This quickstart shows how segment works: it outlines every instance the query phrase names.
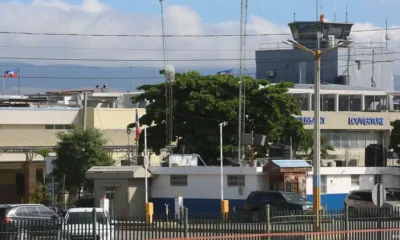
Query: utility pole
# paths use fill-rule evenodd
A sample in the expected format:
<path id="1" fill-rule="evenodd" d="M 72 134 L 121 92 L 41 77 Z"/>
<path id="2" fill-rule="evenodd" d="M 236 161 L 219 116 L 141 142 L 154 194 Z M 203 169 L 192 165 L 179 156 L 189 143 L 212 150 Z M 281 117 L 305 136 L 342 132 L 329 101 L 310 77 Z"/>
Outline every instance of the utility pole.
<path id="1" fill-rule="evenodd" d="M 238 163 L 242 166 L 241 160 L 244 155 L 244 148 L 242 149 L 242 135 L 245 131 L 245 120 L 246 116 L 245 111 L 245 85 L 243 79 L 244 66 L 245 62 L 246 54 L 246 36 L 247 16 L 248 0 L 241 0 L 241 9 L 240 32 L 240 56 L 239 79 L 239 102 L 238 135 Z M 243 122 L 243 128 L 242 125 L 242 120 Z"/>
<path id="2" fill-rule="evenodd" d="M 87 126 L 87 102 L 88 94 L 86 91 L 84 94 L 84 99 L 83 114 L 83 130 L 86 130 Z"/>

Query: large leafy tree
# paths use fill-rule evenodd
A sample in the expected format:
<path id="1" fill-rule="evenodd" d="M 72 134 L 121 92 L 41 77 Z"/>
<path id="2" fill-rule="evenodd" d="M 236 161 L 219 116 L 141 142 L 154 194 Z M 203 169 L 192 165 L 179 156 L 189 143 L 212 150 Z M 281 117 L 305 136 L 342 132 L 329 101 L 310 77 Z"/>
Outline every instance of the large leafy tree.
<path id="1" fill-rule="evenodd" d="M 59 141 L 57 145 L 58 147 L 56 151 L 57 157 L 54 163 L 54 176 L 60 183 L 65 174 L 65 186 L 67 190 L 76 189 L 80 189 L 86 185 L 85 174 L 90 167 L 95 166 L 108 166 L 113 164 L 114 162 L 106 150 L 103 148 L 107 141 L 100 130 L 96 129 L 88 129 L 84 130 L 81 126 L 75 125 L 70 131 L 58 133 L 58 137 Z"/>
<path id="2" fill-rule="evenodd" d="M 392 127 L 390 138 L 389 148 L 392 149 L 393 149 L 393 151 L 399 155 L 400 153 L 400 120 L 397 120 L 390 122 L 390 124 Z"/>
<path id="3" fill-rule="evenodd" d="M 196 153 L 209 163 L 215 163 L 219 156 L 219 128 L 218 124 L 224 121 L 228 122 L 228 126 L 224 127 L 223 139 L 225 156 L 237 159 L 238 112 L 239 98 L 239 78 L 229 75 L 215 75 L 201 76 L 197 71 L 190 71 L 182 74 L 177 73 L 173 86 L 173 132 L 178 145 L 173 151 L 182 153 L 184 148 L 186 153 Z M 246 133 L 263 134 L 267 136 L 267 142 L 280 143 L 289 143 L 291 137 L 294 144 L 300 143 L 304 136 L 303 124 L 292 115 L 301 115 L 301 113 L 292 95 L 287 94 L 289 88 L 293 87 L 292 83 L 283 82 L 271 85 L 267 80 L 256 80 L 250 77 L 244 77 L 246 100 Z M 147 100 L 151 102 L 146 109 L 146 114 L 140 118 L 140 123 L 152 126 L 147 130 L 148 138 L 148 147 L 157 153 L 166 146 L 165 129 L 165 83 L 153 85 L 144 85 L 137 88 L 145 92 L 132 98 L 134 102 Z M 261 157 L 265 157 L 265 149 L 256 150 Z M 140 147 L 143 148 L 143 130 L 140 140 Z"/>

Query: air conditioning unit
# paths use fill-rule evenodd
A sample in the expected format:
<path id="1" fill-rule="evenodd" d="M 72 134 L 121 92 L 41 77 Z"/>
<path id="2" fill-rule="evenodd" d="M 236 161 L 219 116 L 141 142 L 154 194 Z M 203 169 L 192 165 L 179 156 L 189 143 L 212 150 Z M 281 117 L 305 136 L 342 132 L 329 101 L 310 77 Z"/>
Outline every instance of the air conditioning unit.
<path id="1" fill-rule="evenodd" d="M 324 167 L 336 167 L 336 162 L 334 161 L 322 161 L 322 164 L 320 164 Z"/>
<path id="2" fill-rule="evenodd" d="M 328 47 L 331 48 L 335 46 L 335 36 L 333 35 L 329 35 L 328 38 Z"/>

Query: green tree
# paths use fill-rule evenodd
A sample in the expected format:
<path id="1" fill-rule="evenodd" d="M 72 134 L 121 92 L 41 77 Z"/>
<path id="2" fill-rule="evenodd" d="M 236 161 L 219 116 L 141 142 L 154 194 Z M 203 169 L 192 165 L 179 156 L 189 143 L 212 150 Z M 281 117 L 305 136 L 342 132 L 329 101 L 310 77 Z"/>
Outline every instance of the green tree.
<path id="1" fill-rule="evenodd" d="M 80 189 L 83 187 L 87 187 L 91 184 L 85 178 L 85 174 L 90 167 L 97 166 L 109 166 L 115 163 L 104 148 L 107 141 L 100 130 L 96 129 L 89 129 L 83 130 L 82 126 L 72 126 L 74 127 L 67 132 L 60 132 L 57 136 L 59 140 L 56 151 L 57 157 L 54 163 L 54 173 L 55 177 L 59 182 L 63 180 L 63 175 L 65 175 L 65 186 L 67 190 L 71 190 L 71 188 Z"/>
<path id="2" fill-rule="evenodd" d="M 237 159 L 237 150 L 239 90 L 239 78 L 228 75 L 215 75 L 201 76 L 197 71 L 191 71 L 181 74 L 177 72 L 173 87 L 173 132 L 175 136 L 174 141 L 178 139 L 177 146 L 173 151 L 181 153 L 184 147 L 185 152 L 200 154 L 203 159 L 209 163 L 215 163 L 219 156 L 219 129 L 218 124 L 224 121 L 228 122 L 228 126 L 224 127 L 224 156 Z M 295 85 L 286 82 L 271 84 L 266 80 L 256 80 L 250 77 L 243 77 L 246 88 L 246 133 L 263 134 L 267 136 L 267 142 L 282 143 L 289 143 L 291 137 L 294 144 L 298 144 L 304 136 L 303 124 L 292 115 L 302 115 L 293 96 L 287 94 L 289 88 Z M 148 100 L 152 102 L 146 108 L 146 115 L 140 117 L 140 123 L 150 126 L 147 131 L 148 137 L 148 147 L 158 154 L 166 145 L 165 132 L 165 83 L 153 85 L 145 85 L 138 87 L 145 92 L 132 98 L 134 102 Z M 265 148 L 255 150 L 259 156 L 265 157 Z M 139 145 L 143 150 L 143 130 Z"/>
<path id="3" fill-rule="evenodd" d="M 49 155 L 52 151 L 51 149 L 47 148 L 41 148 L 37 150 L 36 154 L 42 156 L 45 161 L 45 158 L 49 156 Z"/>
<path id="4" fill-rule="evenodd" d="M 31 196 L 31 203 L 38 204 L 43 204 L 48 205 L 50 201 L 50 194 L 46 185 L 44 185 L 39 182 L 37 182 L 33 193 Z"/>
<path id="5" fill-rule="evenodd" d="M 393 149 L 393 151 L 399 155 L 400 153 L 400 120 L 396 120 L 391 122 L 390 123 L 390 124 L 392 127 L 390 138 L 389 149 Z"/>
<path id="6" fill-rule="evenodd" d="M 313 160 L 314 140 L 313 131 L 306 131 L 306 133 L 303 139 L 300 143 L 298 149 L 297 147 L 298 157 L 307 159 L 308 160 Z M 321 159 L 325 159 L 329 158 L 329 151 L 334 151 L 334 150 L 333 146 L 328 143 L 328 139 L 326 137 L 322 136 L 320 137 L 321 153 Z"/>

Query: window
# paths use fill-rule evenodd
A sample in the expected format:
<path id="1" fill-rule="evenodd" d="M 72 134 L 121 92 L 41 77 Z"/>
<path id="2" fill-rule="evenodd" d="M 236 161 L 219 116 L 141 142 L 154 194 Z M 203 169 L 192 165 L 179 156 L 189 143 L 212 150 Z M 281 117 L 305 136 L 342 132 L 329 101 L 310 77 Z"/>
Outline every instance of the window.
<path id="1" fill-rule="evenodd" d="M 327 179 L 326 175 L 322 175 L 321 178 L 321 193 L 325 194 L 326 192 L 327 194 Z"/>
<path id="2" fill-rule="evenodd" d="M 245 186 L 245 176 L 243 175 L 228 175 L 227 178 L 227 185 L 230 187 L 240 187 Z"/>
<path id="3" fill-rule="evenodd" d="M 187 175 L 171 175 L 170 178 L 170 185 L 173 186 L 186 186 L 188 185 L 187 180 Z"/>
<path id="4" fill-rule="evenodd" d="M 40 211 L 41 217 L 50 218 L 56 216 L 54 212 L 49 209 L 45 207 L 38 207 L 38 208 Z"/>
<path id="5" fill-rule="evenodd" d="M 105 195 L 107 199 L 112 200 L 116 199 L 115 198 L 115 189 L 112 187 L 106 187 L 105 191 Z"/>
<path id="6" fill-rule="evenodd" d="M 49 130 L 53 130 L 55 129 L 57 130 L 70 129 L 72 128 L 71 125 L 45 125 L 45 129 Z"/>
<path id="7" fill-rule="evenodd" d="M 360 175 L 351 175 L 351 186 L 359 186 L 360 184 Z"/>
<path id="8" fill-rule="evenodd" d="M 378 174 L 377 174 L 375 175 L 374 176 L 374 185 L 380 183 L 382 183 L 382 175 Z"/>

